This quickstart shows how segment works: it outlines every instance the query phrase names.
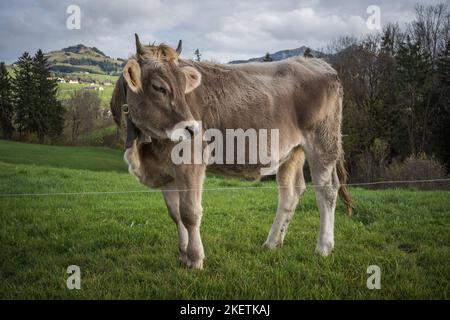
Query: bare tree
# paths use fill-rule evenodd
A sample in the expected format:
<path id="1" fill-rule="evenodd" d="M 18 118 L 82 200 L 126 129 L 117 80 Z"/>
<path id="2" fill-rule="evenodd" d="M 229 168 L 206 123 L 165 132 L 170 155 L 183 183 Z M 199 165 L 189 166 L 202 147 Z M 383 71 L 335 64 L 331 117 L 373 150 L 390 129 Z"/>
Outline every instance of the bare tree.
<path id="1" fill-rule="evenodd" d="M 335 54 L 340 52 L 350 47 L 354 46 L 358 44 L 358 39 L 353 36 L 349 36 L 345 35 L 347 36 L 341 36 L 338 38 L 333 39 L 326 47 L 324 51 L 325 51 L 326 54 Z"/>
<path id="2" fill-rule="evenodd" d="M 420 42 L 422 46 L 429 54 L 433 60 L 437 58 L 438 54 L 445 49 L 446 44 L 450 38 L 450 14 L 448 5 L 444 3 L 439 3 L 441 4 L 427 6 L 419 5 L 416 6 L 416 19 L 410 24 L 411 32 L 416 42 Z"/>
<path id="3" fill-rule="evenodd" d="M 94 128 L 96 119 L 100 116 L 100 110 L 101 100 L 97 93 L 97 92 L 85 90 L 79 90 L 73 92 L 67 103 L 66 124 L 70 129 L 71 139 L 74 144 L 78 141 L 80 134 L 88 132 Z"/>

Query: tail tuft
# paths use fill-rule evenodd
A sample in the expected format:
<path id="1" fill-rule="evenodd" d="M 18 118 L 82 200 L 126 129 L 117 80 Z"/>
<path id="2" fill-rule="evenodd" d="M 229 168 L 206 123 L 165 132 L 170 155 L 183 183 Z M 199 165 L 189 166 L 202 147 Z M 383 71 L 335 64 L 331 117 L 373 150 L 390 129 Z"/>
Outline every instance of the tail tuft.
<path id="1" fill-rule="evenodd" d="M 348 173 L 346 169 L 345 168 L 343 155 L 339 161 L 338 159 L 337 166 L 337 173 L 339 181 L 341 185 L 339 189 L 339 195 L 344 203 L 347 209 L 347 212 L 348 216 L 352 216 L 353 205 L 347 186 L 348 177 Z"/>

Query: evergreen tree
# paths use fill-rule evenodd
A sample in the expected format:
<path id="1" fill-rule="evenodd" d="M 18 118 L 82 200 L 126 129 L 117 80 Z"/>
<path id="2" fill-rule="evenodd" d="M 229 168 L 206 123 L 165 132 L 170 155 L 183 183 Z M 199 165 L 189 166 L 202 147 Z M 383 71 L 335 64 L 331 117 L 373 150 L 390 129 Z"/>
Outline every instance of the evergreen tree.
<path id="1" fill-rule="evenodd" d="M 64 110 L 57 98 L 57 81 L 51 78 L 50 68 L 48 61 L 41 50 L 38 50 L 33 60 L 33 81 L 35 97 L 35 101 L 33 108 L 31 127 L 32 131 L 36 132 L 41 143 L 43 142 L 45 136 L 48 135 L 53 137 L 61 134 L 63 129 L 64 117 Z"/>
<path id="2" fill-rule="evenodd" d="M 400 124 L 402 120 L 398 106 L 398 90 L 397 82 L 394 81 L 396 74 L 396 63 L 395 59 L 396 49 L 398 45 L 397 41 L 398 25 L 387 25 L 382 32 L 380 42 L 380 48 L 378 52 L 377 57 L 375 73 L 378 79 L 377 92 L 377 99 L 380 107 L 375 115 L 379 120 L 378 131 L 378 135 L 383 134 L 381 138 L 389 143 L 389 149 L 388 151 L 390 158 L 398 157 L 404 149 L 406 138 L 403 128 Z"/>
<path id="3" fill-rule="evenodd" d="M 409 154 L 414 154 L 424 151 L 429 137 L 431 117 L 433 113 L 432 97 L 430 93 L 433 86 L 432 77 L 432 64 L 429 56 L 426 51 L 422 50 L 420 42 L 412 42 L 408 36 L 406 42 L 401 44 L 396 57 L 397 63 L 397 82 L 399 86 L 399 103 L 403 118 L 403 124 L 408 136 Z"/>
<path id="4" fill-rule="evenodd" d="M 13 109 L 11 87 L 11 83 L 6 66 L 2 61 L 0 64 L 0 129 L 2 133 L 3 138 L 7 139 L 11 139 L 14 128 L 12 123 L 13 119 L 14 110 Z"/>
<path id="5" fill-rule="evenodd" d="M 199 50 L 198 48 L 197 48 L 194 53 L 196 57 L 195 61 L 196 60 L 198 62 L 202 61 L 201 60 L 201 57 L 202 55 Z"/>
<path id="6" fill-rule="evenodd" d="M 28 52 L 24 52 L 15 65 L 15 76 L 12 82 L 13 88 L 13 100 L 16 114 L 15 117 L 15 123 L 21 137 L 24 132 L 30 132 L 33 126 L 32 123 L 32 119 L 31 115 L 34 108 L 33 106 L 34 92 L 32 58 Z"/>
<path id="7" fill-rule="evenodd" d="M 448 100 L 444 102 L 447 104 L 450 102 L 448 99 L 450 99 L 450 91 L 446 89 L 450 89 L 450 38 L 446 45 L 445 50 L 440 53 L 437 62 L 436 61 L 438 79 L 441 86 L 442 91 L 444 98 Z"/>
<path id="8" fill-rule="evenodd" d="M 269 52 L 268 51 L 263 59 L 263 62 L 270 62 L 274 60 L 271 58 L 271 57 Z"/>
<path id="9" fill-rule="evenodd" d="M 314 57 L 310 48 L 308 47 L 307 47 L 304 52 L 303 56 L 307 58 L 312 58 Z"/>
<path id="10" fill-rule="evenodd" d="M 433 133 L 433 137 L 432 141 L 434 141 L 436 146 L 436 150 L 446 164 L 449 171 L 450 169 L 450 125 L 449 127 L 450 119 L 450 40 L 448 40 L 445 49 L 439 55 L 436 63 L 437 81 L 435 88 L 437 91 L 436 107 L 437 107 L 436 113 L 434 117 L 434 125 L 432 129 Z"/>

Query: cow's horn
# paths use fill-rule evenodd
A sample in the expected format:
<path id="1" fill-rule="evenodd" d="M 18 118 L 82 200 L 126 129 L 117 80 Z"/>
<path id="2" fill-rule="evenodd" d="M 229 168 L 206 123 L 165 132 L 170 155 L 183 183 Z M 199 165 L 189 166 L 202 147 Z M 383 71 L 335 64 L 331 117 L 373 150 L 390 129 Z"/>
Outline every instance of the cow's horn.
<path id="1" fill-rule="evenodd" d="M 138 55 L 142 55 L 144 52 L 143 48 L 139 39 L 139 37 L 136 32 L 135 35 L 136 48 L 136 52 Z"/>
<path id="2" fill-rule="evenodd" d="M 178 55 L 180 55 L 182 50 L 182 40 L 179 40 L 178 45 L 176 51 Z"/>

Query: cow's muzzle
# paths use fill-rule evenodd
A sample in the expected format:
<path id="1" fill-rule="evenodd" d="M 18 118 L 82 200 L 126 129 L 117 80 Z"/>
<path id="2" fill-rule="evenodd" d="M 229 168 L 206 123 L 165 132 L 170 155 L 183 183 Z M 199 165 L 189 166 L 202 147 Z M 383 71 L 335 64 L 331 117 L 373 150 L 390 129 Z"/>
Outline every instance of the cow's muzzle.
<path id="1" fill-rule="evenodd" d="M 166 130 L 167 137 L 171 140 L 175 142 L 191 139 L 193 139 L 196 135 L 200 133 L 201 127 L 200 123 L 198 121 L 192 120 L 190 121 L 183 121 L 178 123 L 171 129 Z"/>

